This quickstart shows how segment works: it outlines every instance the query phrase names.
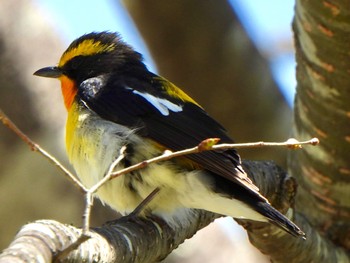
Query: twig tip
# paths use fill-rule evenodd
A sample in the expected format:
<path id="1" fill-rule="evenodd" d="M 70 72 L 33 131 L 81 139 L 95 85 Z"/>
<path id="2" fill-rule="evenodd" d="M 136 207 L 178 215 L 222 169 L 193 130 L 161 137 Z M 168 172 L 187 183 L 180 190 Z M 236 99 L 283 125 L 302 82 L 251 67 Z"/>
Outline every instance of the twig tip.
<path id="1" fill-rule="evenodd" d="M 310 144 L 314 146 L 319 144 L 320 143 L 319 139 L 315 137 L 316 138 L 312 138 L 310 141 Z"/>
<path id="2" fill-rule="evenodd" d="M 210 138 L 203 140 L 198 146 L 198 150 L 199 152 L 203 151 L 207 151 L 212 149 L 213 146 L 217 144 L 220 140 L 220 138 Z"/>

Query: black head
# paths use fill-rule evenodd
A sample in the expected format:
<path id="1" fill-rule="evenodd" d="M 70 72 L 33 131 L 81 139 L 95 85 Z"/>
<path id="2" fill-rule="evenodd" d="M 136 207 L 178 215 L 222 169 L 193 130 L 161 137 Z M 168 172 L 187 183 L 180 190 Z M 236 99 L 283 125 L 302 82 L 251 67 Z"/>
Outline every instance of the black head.
<path id="1" fill-rule="evenodd" d="M 63 75 L 79 83 L 89 78 L 99 76 L 97 75 L 112 73 L 122 73 L 132 71 L 144 70 L 145 66 L 142 61 L 142 57 L 140 53 L 136 52 L 132 47 L 125 43 L 117 33 L 105 32 L 98 33 L 94 32 L 89 34 L 84 35 L 73 41 L 63 54 L 59 62 L 57 67 L 50 67 L 39 70 L 33 74 L 41 76 L 57 78 Z"/>

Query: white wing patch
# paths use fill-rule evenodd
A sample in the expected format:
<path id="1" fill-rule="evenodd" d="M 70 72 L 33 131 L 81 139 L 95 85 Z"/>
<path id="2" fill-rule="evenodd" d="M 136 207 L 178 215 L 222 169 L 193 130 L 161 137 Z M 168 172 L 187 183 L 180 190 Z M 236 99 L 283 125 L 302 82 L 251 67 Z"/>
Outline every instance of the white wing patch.
<path id="1" fill-rule="evenodd" d="M 169 115 L 169 110 L 173 112 L 178 112 L 182 111 L 183 106 L 182 105 L 178 105 L 173 103 L 168 100 L 157 97 L 154 96 L 148 93 L 143 93 L 136 90 L 133 90 L 133 93 L 141 96 L 154 106 L 162 115 L 167 116 Z"/>

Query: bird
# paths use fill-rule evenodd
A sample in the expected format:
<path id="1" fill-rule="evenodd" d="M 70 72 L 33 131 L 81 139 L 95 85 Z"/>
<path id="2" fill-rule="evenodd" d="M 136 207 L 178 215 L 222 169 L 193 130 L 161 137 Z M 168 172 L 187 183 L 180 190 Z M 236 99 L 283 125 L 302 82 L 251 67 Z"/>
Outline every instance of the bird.
<path id="1" fill-rule="evenodd" d="M 121 169 L 163 154 L 166 151 L 177 151 L 193 147 L 210 138 L 219 138 L 221 143 L 233 143 L 225 128 L 209 115 L 199 103 L 170 81 L 148 70 L 143 60 L 143 56 L 123 40 L 118 33 L 107 31 L 85 34 L 73 41 L 64 52 L 56 66 L 45 67 L 36 71 L 34 75 L 43 77 L 54 78 L 60 81 L 64 104 L 67 111 L 66 132 L 66 148 L 68 157 L 79 178 L 86 187 L 91 187 L 106 176 L 107 171 L 119 155 L 121 148 L 125 147 L 125 156 L 117 165 L 115 169 Z M 101 201 L 123 215 L 128 215 L 156 189 L 160 190 L 145 206 L 139 216 L 158 216 L 167 222 L 173 228 L 190 223 L 196 208 L 235 218 L 271 223 L 293 236 L 305 238 L 305 233 L 294 223 L 273 207 L 249 178 L 243 168 L 240 156 L 235 149 L 225 149 L 199 152 L 157 163 L 153 163 L 143 168 L 115 178 L 100 188 L 96 194 Z"/>

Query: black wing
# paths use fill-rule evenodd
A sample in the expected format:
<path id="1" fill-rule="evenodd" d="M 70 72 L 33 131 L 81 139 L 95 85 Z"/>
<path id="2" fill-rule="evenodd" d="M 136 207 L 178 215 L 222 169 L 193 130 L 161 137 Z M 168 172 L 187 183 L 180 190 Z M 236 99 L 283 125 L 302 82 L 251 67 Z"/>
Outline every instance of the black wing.
<path id="1" fill-rule="evenodd" d="M 202 141 L 208 138 L 220 138 L 222 143 L 232 143 L 224 128 L 207 114 L 200 106 L 188 101 L 180 99 L 176 94 L 177 90 L 176 86 L 157 76 L 153 75 L 150 81 L 128 78 L 115 78 L 106 75 L 86 80 L 80 85 L 78 94 L 88 107 L 102 117 L 111 121 L 130 127 L 135 127 L 140 135 L 149 137 L 165 147 L 173 151 L 181 150 L 196 146 Z M 239 155 L 232 149 L 228 150 L 214 151 L 208 151 L 189 155 L 186 157 L 197 163 L 203 168 L 234 182 L 239 184 L 252 191 L 262 199 L 267 200 L 259 194 L 258 189 L 250 180 L 242 169 Z M 164 91 L 165 83 L 171 86 L 173 93 L 172 97 Z"/>

